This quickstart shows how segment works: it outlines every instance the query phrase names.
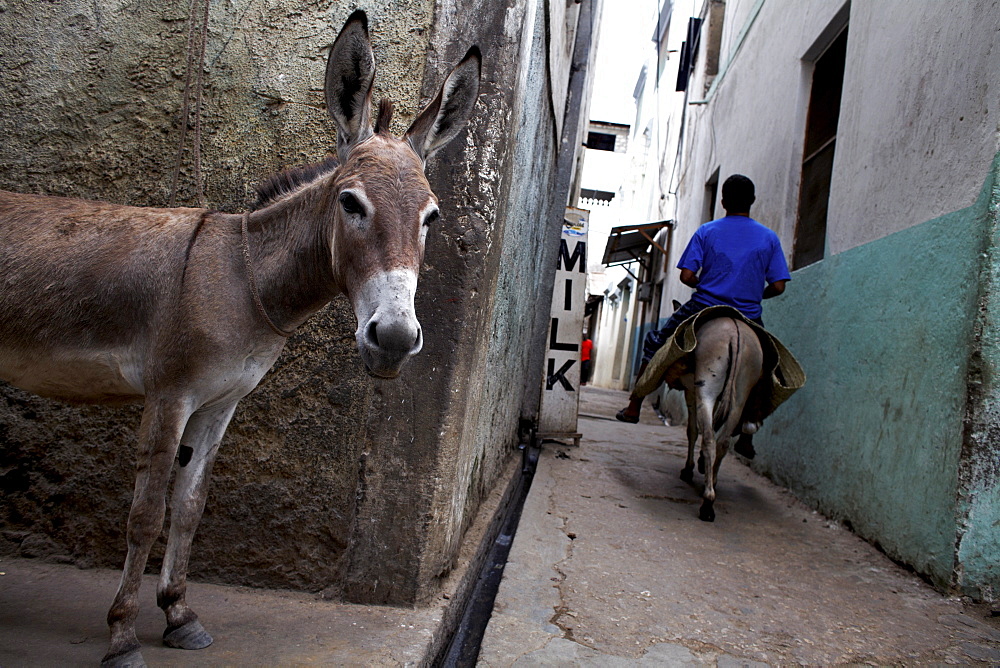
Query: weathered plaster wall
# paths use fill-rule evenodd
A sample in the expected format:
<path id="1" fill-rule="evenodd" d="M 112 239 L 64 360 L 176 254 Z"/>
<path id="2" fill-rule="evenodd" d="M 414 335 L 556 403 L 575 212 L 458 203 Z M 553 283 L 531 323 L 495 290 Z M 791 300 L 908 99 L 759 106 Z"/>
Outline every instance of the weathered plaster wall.
<path id="1" fill-rule="evenodd" d="M 973 411 L 983 432 L 977 444 L 966 441 L 970 361 L 996 332 L 994 317 L 981 302 L 979 283 L 984 258 L 995 233 L 995 202 L 992 225 L 987 212 L 994 185 L 992 176 L 976 204 L 838 255 L 793 273 L 794 289 L 768 307 L 771 329 L 803 361 L 810 382 L 771 417 L 755 442 L 759 453 L 754 465 L 830 515 L 848 521 L 857 532 L 943 586 L 957 584 L 974 593 L 997 581 L 997 512 L 996 441 L 984 436 L 997 430 L 994 378 L 996 357 L 992 344 L 980 365 L 982 401 Z M 957 544 L 966 573 L 953 583 Z"/>
<path id="2" fill-rule="evenodd" d="M 550 76 L 568 76 L 569 62 L 546 63 L 547 4 L 531 1 L 378 0 L 367 4 L 378 67 L 376 98 L 386 94 L 398 103 L 394 130 L 400 132 L 470 45 L 477 42 L 485 53 L 483 94 L 470 130 L 429 164 L 429 177 L 442 202 L 442 221 L 430 236 L 416 306 L 425 331 L 425 349 L 395 382 L 373 381 L 362 372 L 353 344 L 354 317 L 341 298 L 297 332 L 262 386 L 240 404 L 215 468 L 213 486 L 192 559 L 192 575 L 223 581 L 342 592 L 354 600 L 409 603 L 425 599 L 453 565 L 463 533 L 510 459 L 527 390 L 535 310 L 549 289 L 534 279 L 544 261 L 546 219 L 565 202 L 551 194 L 556 145 Z M 187 39 L 187 1 L 137 6 L 111 0 L 60 3 L 0 2 L 0 129 L 7 138 L 0 148 L 0 187 L 150 205 L 166 203 L 178 144 Z M 333 129 L 321 105 L 325 49 L 356 2 L 266 2 L 210 3 L 202 160 L 208 206 L 235 211 L 246 208 L 255 181 L 282 166 L 320 160 L 334 145 Z M 119 566 L 124 554 L 124 525 L 131 494 L 134 439 L 139 409 L 72 408 L 34 398 L 5 385 L 0 391 L 0 463 L 2 548 L 89 565 Z M 178 202 L 195 203 L 192 154 L 185 151 Z"/>
<path id="3" fill-rule="evenodd" d="M 975 597 L 995 601 L 1000 600 L 1000 323 L 997 319 L 1000 312 L 1000 237 L 1000 151 L 994 161 L 991 175 L 976 206 L 985 238 L 979 282 L 977 322 L 974 332 L 968 379 L 968 400 L 965 417 L 965 440 L 960 478 L 960 492 L 957 515 L 959 519 L 955 584 Z"/>
<path id="4" fill-rule="evenodd" d="M 720 186 L 715 209 L 718 215 L 725 215 L 721 203 L 721 184 L 730 174 L 743 173 L 755 181 L 757 196 L 752 215 L 778 233 L 786 252 L 791 252 L 797 208 L 798 180 L 801 165 L 806 106 L 808 102 L 808 69 L 800 60 L 840 8 L 840 3 L 817 0 L 764 0 L 757 14 L 750 11 L 757 3 L 738 3 L 736 15 L 728 4 L 725 17 L 722 64 L 714 89 L 710 89 L 703 69 L 699 64 L 689 84 L 687 108 L 684 157 L 677 171 L 677 206 L 673 266 L 700 223 L 705 222 L 707 182 L 718 169 Z M 706 40 L 702 40 L 698 64 L 706 62 Z M 735 37 L 745 33 L 742 43 Z"/>
<path id="5" fill-rule="evenodd" d="M 840 127 L 847 131 L 838 136 L 829 215 L 828 248 L 831 255 L 961 208 L 975 199 L 982 184 L 982 173 L 1000 147 L 1000 79 L 1000 0 L 973 0 L 951 3 L 892 0 L 885 2 L 852 2 Z"/>
<path id="6" fill-rule="evenodd" d="M 810 383 L 770 419 L 758 441 L 758 466 L 825 511 L 850 522 L 857 531 L 943 586 L 957 586 L 976 596 L 995 597 L 998 532 L 994 321 L 995 227 L 995 157 L 1000 146 L 1000 111 L 993 88 L 1000 65 L 1000 7 L 995 0 L 976 0 L 966 3 L 853 2 L 849 5 L 847 59 L 830 198 L 826 259 L 794 273 L 786 294 L 764 304 L 764 320 L 805 364 Z M 793 246 L 805 121 L 812 72 L 807 58 L 821 51 L 845 3 L 764 0 L 739 6 L 739 16 L 727 13 L 722 72 L 711 91 L 700 73 L 691 84 L 687 117 L 684 160 L 681 164 L 674 262 L 705 214 L 707 180 L 718 168 L 721 181 L 734 171 L 749 175 L 758 186 L 753 216 L 778 232 L 787 254 Z"/>
<path id="7" fill-rule="evenodd" d="M 0 41 L 4 66 L 0 72 L 1 130 L 5 138 L 0 157 L 0 177 L 7 188 L 159 206 L 167 202 L 180 138 L 180 116 L 186 72 L 189 1 L 142 3 L 109 0 L 44 3 L 8 0 L 0 14 Z M 203 167 L 209 204 L 224 210 L 240 210 L 252 196 L 257 181 L 280 168 L 321 159 L 333 146 L 334 128 L 324 112 L 322 86 L 327 48 L 355 3 L 266 0 L 262 2 L 210 3 L 205 71 Z M 397 125 L 403 127 L 415 112 L 423 76 L 424 54 L 432 8 L 431 0 L 376 0 L 365 5 L 371 17 L 378 74 L 374 99 L 388 93 L 397 103 Z M 189 133 L 178 204 L 195 204 Z"/>
<path id="8" fill-rule="evenodd" d="M 547 305 L 551 291 L 547 261 L 554 265 L 551 238 L 553 212 L 564 208 L 566 196 L 556 193 L 557 142 L 550 85 L 553 78 L 569 77 L 569 60 L 553 60 L 546 46 L 552 19 L 544 2 L 440 1 L 430 48 L 448 58 L 459 51 L 454 34 L 483 46 L 488 71 L 481 114 L 474 120 L 466 147 L 450 147 L 429 173 L 434 189 L 456 192 L 455 206 L 439 239 L 428 246 L 422 293 L 418 294 L 418 315 L 441 325 L 440 333 L 411 364 L 413 371 L 399 383 L 379 385 L 368 433 L 367 463 L 377 462 L 379 494 L 364 493 L 351 539 L 356 545 L 346 584 L 350 597 L 370 601 L 421 601 L 435 593 L 436 583 L 453 569 L 461 539 L 484 498 L 516 452 L 519 422 L 525 404 L 540 391 L 541 366 L 532 359 L 538 327 L 534 317 L 540 303 Z M 418 504 L 394 482 L 398 476 L 417 487 Z M 373 557 L 386 550 L 398 550 L 401 557 L 388 565 Z"/>
<path id="9" fill-rule="evenodd" d="M 996 104 L 995 73 L 1000 70 L 1000 1 L 976 0 L 962 3 L 909 2 L 894 0 L 880 3 L 850 3 L 848 49 L 828 222 L 828 254 L 834 254 L 969 205 L 982 186 L 982 172 L 1000 146 L 1000 105 Z M 683 249 L 703 214 L 706 182 L 717 168 L 722 181 L 731 173 L 748 174 L 757 184 L 758 198 L 753 215 L 777 231 L 787 252 L 791 252 L 796 218 L 804 132 L 812 70 L 806 58 L 844 3 L 821 0 L 766 0 L 727 7 L 720 78 L 710 96 L 699 64 L 689 88 L 689 101 L 709 100 L 709 104 L 688 106 L 686 158 L 679 173 L 677 254 Z M 698 63 L 705 63 L 705 44 L 703 39 Z"/>
<path id="10" fill-rule="evenodd" d="M 484 491 L 492 486 L 516 443 L 522 367 L 519 355 L 524 343 L 524 309 L 504 302 L 511 289 L 508 262 L 528 262 L 537 248 L 509 244 L 508 226 L 532 236 L 539 221 L 514 220 L 508 195 L 515 182 L 509 172 L 522 113 L 530 118 L 544 102 L 537 91 L 519 87 L 524 56 L 545 57 L 530 50 L 534 31 L 520 32 L 537 21 L 534 2 L 493 3 L 483 0 L 474 4 L 440 1 L 431 46 L 443 64 L 460 57 L 467 43 L 479 43 L 485 55 L 486 81 L 479 113 L 473 121 L 466 146 L 448 145 L 428 172 L 433 188 L 456 193 L 439 237 L 429 243 L 417 299 L 418 316 L 439 326 L 435 337 L 425 336 L 425 348 L 400 382 L 379 384 L 366 442 L 366 461 L 374 465 L 366 486 L 378 490 L 376 495 L 363 490 L 351 539 L 357 546 L 345 581 L 349 597 L 374 602 L 423 600 L 434 592 L 434 584 L 450 570 L 463 531 L 472 519 Z M 544 174 L 545 152 L 529 161 Z M 377 557 L 388 550 L 399 555 L 387 564 Z M 507 384 L 507 393 L 497 396 L 494 383 Z M 506 354 L 507 368 L 496 364 L 497 354 Z M 399 484 L 401 479 L 416 490 L 416 495 Z M 486 439 L 477 438 L 477 428 L 483 428 Z M 522 39 L 529 50 L 522 53 Z"/>

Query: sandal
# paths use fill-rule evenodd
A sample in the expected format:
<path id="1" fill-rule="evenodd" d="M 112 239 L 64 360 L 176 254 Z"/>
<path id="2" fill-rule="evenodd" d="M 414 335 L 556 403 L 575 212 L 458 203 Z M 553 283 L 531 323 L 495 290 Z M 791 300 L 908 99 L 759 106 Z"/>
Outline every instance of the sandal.
<path id="1" fill-rule="evenodd" d="M 625 413 L 625 409 L 622 409 L 617 412 L 615 416 L 617 420 L 622 422 L 634 424 L 638 423 L 640 418 L 639 415 L 629 415 Z"/>

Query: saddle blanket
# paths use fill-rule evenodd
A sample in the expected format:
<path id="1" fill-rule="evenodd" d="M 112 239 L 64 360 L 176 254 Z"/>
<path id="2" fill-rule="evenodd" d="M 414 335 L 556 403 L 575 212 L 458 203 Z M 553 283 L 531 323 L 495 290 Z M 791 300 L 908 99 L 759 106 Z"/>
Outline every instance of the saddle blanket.
<path id="1" fill-rule="evenodd" d="M 697 330 L 706 321 L 720 317 L 730 317 L 741 320 L 753 329 L 760 340 L 764 356 L 764 366 L 761 379 L 755 387 L 744 409 L 742 421 L 761 422 L 806 383 L 805 372 L 794 356 L 777 338 L 762 327 L 744 317 L 737 309 L 727 306 L 711 306 L 701 311 L 682 323 L 667 342 L 655 353 L 642 376 L 638 379 L 633 393 L 637 396 L 645 396 L 653 392 L 663 383 L 674 389 L 682 390 L 680 378 L 693 370 L 693 359 L 691 355 L 697 344 Z"/>

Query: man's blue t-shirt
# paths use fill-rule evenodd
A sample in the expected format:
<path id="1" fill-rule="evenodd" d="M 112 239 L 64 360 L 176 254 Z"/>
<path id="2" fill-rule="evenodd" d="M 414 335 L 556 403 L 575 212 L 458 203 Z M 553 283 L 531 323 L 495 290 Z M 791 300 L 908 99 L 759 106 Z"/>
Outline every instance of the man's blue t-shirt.
<path id="1" fill-rule="evenodd" d="M 679 260 L 677 267 L 701 273 L 698 285 L 692 299 L 711 305 L 732 305 L 753 320 L 762 314 L 761 303 L 766 285 L 781 280 L 791 280 L 780 242 L 775 232 L 747 216 L 727 216 L 704 224 L 696 232 Z"/>

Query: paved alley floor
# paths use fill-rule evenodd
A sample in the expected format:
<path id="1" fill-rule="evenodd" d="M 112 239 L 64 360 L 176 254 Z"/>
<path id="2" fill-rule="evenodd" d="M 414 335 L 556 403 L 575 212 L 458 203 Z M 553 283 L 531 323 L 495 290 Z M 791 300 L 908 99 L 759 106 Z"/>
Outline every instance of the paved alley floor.
<path id="1" fill-rule="evenodd" d="M 640 425 L 616 423 L 612 415 L 626 400 L 625 393 L 585 387 L 581 397 L 581 447 L 545 443 L 480 655 L 479 666 L 659 666 L 682 665 L 735 666 L 784 665 L 1000 665 L 1000 625 L 984 606 L 969 606 L 941 594 L 842 527 L 818 515 L 730 455 L 722 464 L 714 524 L 698 520 L 701 476 L 691 486 L 678 479 L 686 452 L 684 429 L 664 426 L 646 406 Z"/>
<path id="2" fill-rule="evenodd" d="M 848 531 L 812 511 L 731 456 L 722 464 L 714 524 L 698 521 L 700 475 L 691 486 L 678 479 L 686 450 L 683 429 L 663 426 L 646 407 L 640 425 L 619 424 L 612 418 L 626 394 L 586 387 L 582 393 L 581 446 L 545 444 L 516 535 L 479 660 L 481 668 L 516 666 L 669 666 L 1000 665 L 1000 621 L 984 606 L 969 606 L 936 591 Z M 442 640 L 442 620 L 448 608 L 447 590 L 429 606 L 414 609 L 349 605 L 306 594 L 191 583 L 189 597 L 217 642 L 196 653 L 162 647 L 162 614 L 154 603 L 155 576 L 145 576 L 138 631 L 149 666 L 429 666 Z M 96 666 L 105 650 L 108 636 L 104 618 L 121 573 L 5 557 L 0 559 L 0 666 Z"/>
<path id="3" fill-rule="evenodd" d="M 155 603 L 155 576 L 144 576 L 137 631 L 145 661 L 152 667 L 262 666 L 422 666 L 441 621 L 442 606 L 434 605 L 419 609 L 353 605 L 323 600 L 314 595 L 190 582 L 188 597 L 216 642 L 208 648 L 196 651 L 173 650 L 162 645 L 163 615 Z M 49 564 L 27 559 L 0 558 L 0 664 L 3 668 L 97 666 L 107 648 L 108 632 L 104 619 L 120 578 L 120 571 L 92 569 L 82 570 L 70 565 Z"/>

